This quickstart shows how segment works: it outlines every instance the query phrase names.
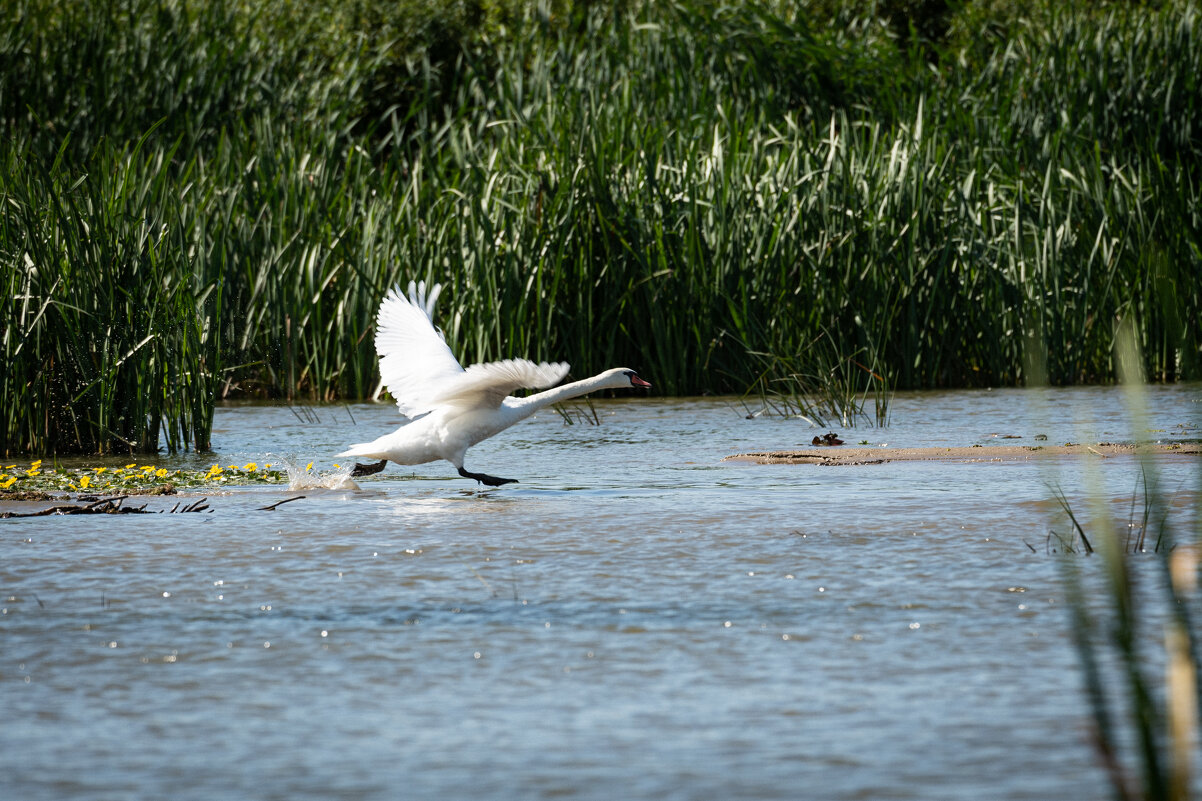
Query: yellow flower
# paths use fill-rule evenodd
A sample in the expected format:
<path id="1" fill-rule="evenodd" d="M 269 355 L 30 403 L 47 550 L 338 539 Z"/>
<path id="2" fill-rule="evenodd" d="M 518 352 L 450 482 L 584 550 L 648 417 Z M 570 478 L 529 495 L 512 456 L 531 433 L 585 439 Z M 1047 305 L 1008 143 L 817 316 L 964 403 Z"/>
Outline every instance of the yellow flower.
<path id="1" fill-rule="evenodd" d="M 222 473 L 222 469 L 218 464 L 214 464 L 209 470 L 209 475 L 216 475 Z"/>
<path id="2" fill-rule="evenodd" d="M 155 470 L 154 465 L 147 465 L 140 468 L 145 474 L 149 474 L 151 472 Z"/>
<path id="3" fill-rule="evenodd" d="M 125 465 L 123 469 L 128 470 L 133 468 L 136 467 L 136 463 L 131 463 L 126 465 Z"/>
<path id="4" fill-rule="evenodd" d="M 31 467 L 31 468 L 25 471 L 27 476 L 36 476 L 40 474 L 39 470 Z"/>
<path id="5" fill-rule="evenodd" d="M 244 470 L 252 472 L 258 469 L 257 463 L 251 462 L 245 465 Z"/>
<path id="6" fill-rule="evenodd" d="M 105 472 L 107 468 L 105 467 L 97 467 L 99 468 L 94 468 L 94 471 L 98 474 L 104 473 Z"/>
<path id="7" fill-rule="evenodd" d="M 79 482 L 81 489 L 87 489 L 91 481 L 91 476 L 84 475 L 80 477 Z"/>
<path id="8" fill-rule="evenodd" d="M 264 470 L 267 470 L 271 468 L 272 467 L 272 463 L 268 463 L 264 465 Z"/>
<path id="9" fill-rule="evenodd" d="M 35 469 L 39 468 L 42 463 L 43 460 L 39 459 L 38 459 L 31 464 L 31 469 Z"/>
<path id="10" fill-rule="evenodd" d="M 0 489 L 8 489 L 16 482 L 17 478 L 14 476 L 10 476 L 7 480 L 0 484 Z"/>
<path id="11" fill-rule="evenodd" d="M 311 471 L 313 467 L 313 462 L 309 462 L 306 467 L 306 472 Z"/>
<path id="12" fill-rule="evenodd" d="M 237 465 L 230 464 L 227 468 L 229 470 L 233 471 L 237 471 L 238 469 Z"/>
<path id="13" fill-rule="evenodd" d="M 158 478 L 162 478 L 167 476 L 168 472 L 166 469 L 161 468 L 156 471 L 155 470 L 155 474 Z"/>

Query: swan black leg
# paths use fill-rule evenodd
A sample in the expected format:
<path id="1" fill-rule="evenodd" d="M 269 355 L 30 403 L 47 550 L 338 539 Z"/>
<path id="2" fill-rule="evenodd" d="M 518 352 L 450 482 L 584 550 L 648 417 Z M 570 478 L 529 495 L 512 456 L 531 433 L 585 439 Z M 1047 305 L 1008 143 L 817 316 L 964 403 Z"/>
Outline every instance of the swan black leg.
<path id="1" fill-rule="evenodd" d="M 458 473 L 463 477 L 473 479 L 488 486 L 500 486 L 509 483 L 518 483 L 516 479 L 500 478 L 481 473 L 477 473 L 468 471 L 463 467 L 458 467 Z"/>
<path id="2" fill-rule="evenodd" d="M 383 471 L 388 461 L 384 459 L 374 464 L 368 464 L 356 463 L 350 474 L 353 477 L 359 477 L 374 474 Z"/>

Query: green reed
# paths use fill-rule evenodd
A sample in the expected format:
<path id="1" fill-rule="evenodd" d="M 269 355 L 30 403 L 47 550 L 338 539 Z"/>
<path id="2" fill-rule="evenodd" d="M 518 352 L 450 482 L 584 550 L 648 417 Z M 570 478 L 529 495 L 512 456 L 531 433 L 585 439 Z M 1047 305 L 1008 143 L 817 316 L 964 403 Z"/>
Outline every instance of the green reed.
<path id="1" fill-rule="evenodd" d="M 1097 466 L 1085 466 L 1091 484 L 1093 522 L 1084 525 L 1061 489 L 1052 492 L 1072 523 L 1075 535 L 1067 540 L 1055 535 L 1065 553 L 1078 553 L 1073 543 L 1079 539 L 1086 553 L 1100 560 L 1096 586 L 1088 582 L 1085 568 L 1069 558 L 1063 565 L 1073 637 L 1081 662 L 1083 686 L 1093 714 L 1092 740 L 1116 797 L 1126 799 L 1189 799 L 1198 767 L 1197 739 L 1202 713 L 1202 653 L 1195 624 L 1200 610 L 1197 588 L 1199 531 L 1190 532 L 1170 517 L 1184 507 L 1163 488 L 1155 455 L 1147 452 L 1139 454 L 1141 493 L 1132 496 L 1131 521 L 1124 537 L 1114 529 Z M 1134 432 L 1148 431 L 1143 365 L 1134 322 L 1129 317 L 1116 324 L 1115 366 L 1126 389 L 1128 418 Z M 1154 612 L 1164 619 L 1151 631 L 1147 616 Z M 1202 486 L 1182 491 L 1202 499 Z M 1154 573 L 1140 569 L 1147 559 Z M 1085 525 L 1093 530 L 1087 538 Z"/>
<path id="2" fill-rule="evenodd" d="M 496 3 L 475 16 L 430 0 L 412 0 L 409 29 L 384 3 L 356 3 L 318 14 L 314 3 L 23 0 L 6 7 L 0 33 L 0 144 L 5 342 L 2 451 L 206 447 L 213 402 L 235 393 L 290 397 L 366 397 L 376 388 L 373 313 L 388 286 L 418 278 L 446 283 L 439 323 L 466 361 L 513 356 L 570 361 L 577 378 L 615 364 L 642 370 L 664 393 L 743 392 L 762 376 L 761 352 L 796 375 L 818 373 L 823 333 L 894 388 L 1021 383 L 1024 342 L 1039 342 L 1053 383 L 1113 380 L 1111 319 L 1134 313 L 1149 374 L 1165 380 L 1198 376 L 1202 363 L 1199 141 L 1202 53 L 1194 6 L 1167 4 L 1159 10 L 964 9 L 913 40 L 854 5 L 757 3 L 736 11 L 708 0 L 585 10 L 556 3 Z"/>
<path id="3" fill-rule="evenodd" d="M 173 200 L 175 189 L 161 168 L 170 153 L 143 153 L 138 142 L 132 149 L 98 154 L 93 174 L 80 174 L 58 159 L 45 170 L 34 161 L 19 165 L 9 153 L 5 203 L 0 213 L 0 231 L 18 268 L 5 270 L 5 294 L 0 310 L 5 330 L 3 346 L 7 366 L 1 391 L 6 419 L 6 451 L 142 452 L 156 449 L 163 437 L 172 450 L 185 442 L 207 449 L 212 417 L 209 384 L 221 356 L 206 331 L 205 311 L 219 305 L 219 290 L 200 284 L 190 249 L 190 226 Z"/>

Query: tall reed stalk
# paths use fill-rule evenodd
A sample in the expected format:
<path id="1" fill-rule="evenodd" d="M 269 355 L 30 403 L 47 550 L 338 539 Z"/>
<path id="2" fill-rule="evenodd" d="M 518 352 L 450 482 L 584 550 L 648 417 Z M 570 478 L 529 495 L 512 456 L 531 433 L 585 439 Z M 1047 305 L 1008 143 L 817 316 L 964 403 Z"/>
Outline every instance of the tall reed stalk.
<path id="1" fill-rule="evenodd" d="M 1100 559 L 1098 582 L 1087 582 L 1087 568 L 1070 559 L 1063 562 L 1072 629 L 1081 662 L 1084 688 L 1094 716 L 1093 740 L 1117 798 L 1183 800 L 1192 797 L 1198 769 L 1199 723 L 1202 719 L 1202 654 L 1196 628 L 1201 599 L 1197 583 L 1202 531 L 1191 534 L 1169 519 L 1169 499 L 1161 485 L 1155 454 L 1143 452 L 1139 455 L 1143 488 L 1141 524 L 1134 544 L 1114 531 L 1105 502 L 1095 502 L 1093 532 L 1089 539 L 1062 492 L 1058 498 L 1078 529 L 1087 552 Z M 1145 380 L 1135 324 L 1127 317 L 1117 325 L 1115 362 L 1128 395 L 1128 411 L 1133 432 L 1148 431 L 1143 387 Z M 1196 474 L 1199 484 L 1192 492 L 1202 500 L 1202 472 Z M 1159 619 L 1162 630 L 1149 627 L 1151 617 Z M 1153 561 L 1152 571 L 1144 570 L 1144 559 Z M 1163 670 L 1163 680 L 1155 674 L 1158 666 Z"/>

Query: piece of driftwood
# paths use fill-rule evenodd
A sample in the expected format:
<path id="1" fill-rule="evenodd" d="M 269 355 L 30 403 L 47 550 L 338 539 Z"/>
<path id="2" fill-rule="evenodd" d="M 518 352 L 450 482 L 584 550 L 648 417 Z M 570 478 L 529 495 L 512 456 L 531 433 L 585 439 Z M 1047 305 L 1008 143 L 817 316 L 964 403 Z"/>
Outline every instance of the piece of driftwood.
<path id="1" fill-rule="evenodd" d="M 56 515 L 97 514 L 151 514 L 144 506 L 130 507 L 122 505 L 129 495 L 121 495 L 108 497 L 84 496 L 79 499 L 87 503 L 62 504 L 31 512 L 5 511 L 0 513 L 0 519 L 38 517 Z M 188 504 L 177 503 L 171 510 L 159 510 L 159 513 L 197 513 L 214 511 L 209 507 L 207 496 Z M 305 495 L 288 498 L 258 509 L 260 511 L 272 511 L 283 504 L 305 498 Z"/>
<path id="2" fill-rule="evenodd" d="M 186 505 L 181 508 L 178 502 L 168 513 L 187 513 L 194 512 L 198 513 L 208 510 L 207 497 L 198 500 L 191 504 Z"/>
<path id="3" fill-rule="evenodd" d="M 68 504 L 55 506 L 32 512 L 20 512 L 8 511 L 0 513 L 0 518 L 21 518 L 57 515 L 94 514 L 148 514 L 144 504 L 139 507 L 125 507 L 122 502 L 130 496 L 124 495 L 103 498 L 86 504 Z"/>
<path id="4" fill-rule="evenodd" d="M 294 501 L 303 499 L 307 496 L 296 496 L 284 499 L 275 503 L 258 509 L 260 511 L 271 511 L 283 504 Z"/>

